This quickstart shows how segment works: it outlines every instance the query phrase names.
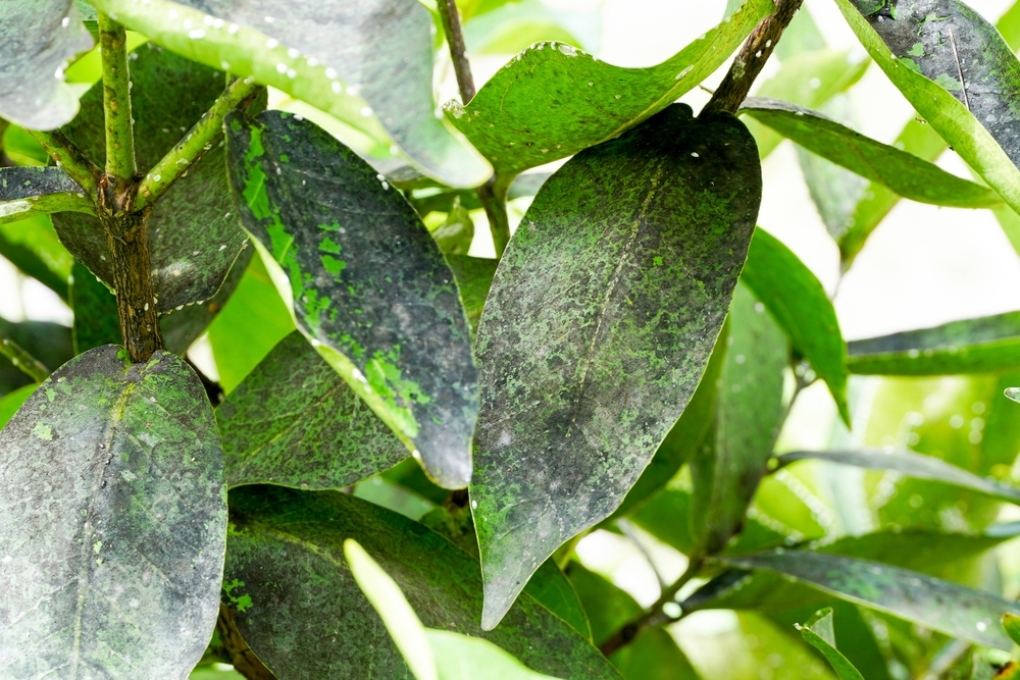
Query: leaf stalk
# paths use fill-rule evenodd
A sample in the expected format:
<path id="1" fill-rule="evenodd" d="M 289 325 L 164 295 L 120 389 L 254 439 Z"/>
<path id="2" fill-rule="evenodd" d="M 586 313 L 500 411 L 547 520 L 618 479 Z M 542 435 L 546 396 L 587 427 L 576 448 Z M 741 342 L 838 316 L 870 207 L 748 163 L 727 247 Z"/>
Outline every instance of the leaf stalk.
<path id="1" fill-rule="evenodd" d="M 13 365 L 31 378 L 36 382 L 43 382 L 49 375 L 51 371 L 41 362 L 3 333 L 0 333 L 0 353 L 7 357 Z"/>
<path id="2" fill-rule="evenodd" d="M 102 73 L 106 136 L 106 172 L 119 180 L 118 184 L 126 185 L 133 179 L 137 171 L 134 144 L 130 89 L 130 80 L 126 44 L 126 32 L 123 26 L 101 11 L 98 18 L 102 63 Z"/>
<path id="3" fill-rule="evenodd" d="M 28 131 L 31 135 L 43 148 L 46 153 L 76 182 L 93 201 L 97 200 L 99 182 L 102 172 L 60 129 L 50 131 Z"/>

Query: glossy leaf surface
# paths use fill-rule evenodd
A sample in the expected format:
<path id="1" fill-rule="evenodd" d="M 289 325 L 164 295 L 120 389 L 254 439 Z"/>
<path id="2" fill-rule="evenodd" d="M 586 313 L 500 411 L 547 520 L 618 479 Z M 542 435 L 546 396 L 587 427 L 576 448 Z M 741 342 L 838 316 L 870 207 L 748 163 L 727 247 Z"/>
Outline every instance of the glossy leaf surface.
<path id="1" fill-rule="evenodd" d="M 313 348 L 302 334 L 295 331 L 281 341 L 215 412 L 224 443 L 224 464 L 228 485 L 270 483 L 306 489 L 334 489 L 346 486 L 391 467 L 407 456 L 406 448 Z"/>
<path id="2" fill-rule="evenodd" d="M 938 205 L 967 208 L 989 208 L 1001 205 L 1001 199 L 994 191 L 973 182 L 956 177 L 929 162 L 893 147 L 869 138 L 815 111 L 776 100 L 751 98 L 742 104 L 742 110 L 806 149 L 866 178 L 883 184 L 902 196 L 920 202 Z"/>
<path id="3" fill-rule="evenodd" d="M 433 69 L 432 18 L 420 3 L 397 0 L 368 0 L 353 3 L 342 0 L 323 0 L 313 3 L 294 3 L 287 0 L 253 0 L 241 3 L 226 0 L 152 0 L 145 6 L 130 0 L 96 0 L 96 7 L 116 14 L 122 23 L 190 59 L 243 76 L 253 76 L 258 82 L 277 88 L 342 120 L 358 121 L 374 114 L 395 142 L 423 172 L 452 186 L 471 187 L 485 182 L 492 171 L 487 163 L 435 116 L 432 86 Z"/>
<path id="4" fill-rule="evenodd" d="M 73 0 L 13 0 L 4 3 L 4 18 L 0 26 L 0 45 L 4 46 L 0 60 L 0 116 L 30 129 L 49 130 L 68 123 L 78 111 L 78 101 L 71 89 L 64 84 L 63 67 L 66 61 L 93 46 L 93 40 L 82 24 Z"/>
<path id="5" fill-rule="evenodd" d="M 72 180 L 62 168 L 54 167 L 0 167 L 0 223 L 13 222 L 35 214 L 44 214 L 61 211 L 75 211 L 93 214 L 92 203 L 84 194 L 80 186 Z"/>
<path id="6" fill-rule="evenodd" d="M 819 612 L 802 626 L 797 627 L 805 641 L 817 649 L 827 660 L 840 680 L 864 680 L 863 676 L 853 665 L 836 647 L 833 625 L 833 613 L 831 608 Z"/>
<path id="7" fill-rule="evenodd" d="M 694 541 L 693 554 L 701 555 L 718 553 L 742 525 L 747 508 L 762 478 L 782 421 L 783 370 L 788 364 L 788 347 L 786 338 L 774 319 L 746 287 L 738 286 L 730 308 L 726 355 L 718 381 L 713 437 L 690 460 L 693 483 L 692 511 L 688 519 Z"/>
<path id="8" fill-rule="evenodd" d="M 213 298 L 244 248 L 246 239 L 232 208 L 220 139 L 204 157 L 188 169 L 187 175 L 175 183 L 153 210 L 148 224 L 153 283 L 159 311 L 164 312 Z M 154 165 L 204 113 L 223 90 L 226 81 L 224 73 L 189 61 L 148 43 L 131 53 L 132 107 L 138 166 L 143 169 Z M 53 223 L 65 246 L 94 273 L 109 284 L 113 281 L 105 232 L 96 218 L 72 213 L 54 214 Z M 101 164 L 105 158 L 103 85 L 100 81 L 83 96 L 81 113 L 64 130 L 88 157 Z"/>
<path id="9" fill-rule="evenodd" d="M 300 330 L 319 344 L 315 346 L 366 403 L 421 459 L 426 469 L 440 485 L 450 488 L 466 487 L 471 477 L 470 439 L 477 411 L 476 371 L 472 357 L 469 329 L 451 272 L 431 236 L 405 199 L 359 157 L 313 123 L 273 110 L 248 123 L 239 114 L 229 119 L 229 166 L 236 200 L 245 226 L 289 278 L 289 293 Z"/>
<path id="10" fill-rule="evenodd" d="M 878 563 L 807 551 L 779 551 L 722 560 L 732 566 L 748 569 L 764 569 L 779 573 L 838 597 L 885 612 L 934 630 L 975 643 L 1003 649 L 1011 649 L 1012 643 L 996 624 L 1003 612 L 1018 610 L 1015 604 L 1000 597 L 914 572 Z"/>
<path id="11" fill-rule="evenodd" d="M 250 487 L 232 490 L 230 500 L 234 532 L 230 535 L 226 578 L 241 633 L 261 659 L 280 676 L 296 679 L 334 677 L 407 677 L 407 671 L 384 626 L 351 577 L 342 550 L 344 539 L 355 539 L 399 585 L 424 626 L 482 637 L 513 655 L 530 668 L 556 677 L 619 678 L 588 640 L 525 594 L 500 628 L 485 634 L 477 627 L 482 605 L 477 562 L 438 534 L 386 509 L 334 492 L 304 493 L 279 487 Z M 359 644 L 339 644 L 356 638 Z"/>
<path id="12" fill-rule="evenodd" d="M 750 240 L 760 196 L 760 170 L 753 141 L 740 123 L 728 114 L 693 120 L 689 108 L 678 104 L 613 141 L 579 153 L 543 185 L 500 264 L 479 329 L 477 347 L 483 395 L 474 448 L 476 471 L 471 492 L 475 523 L 478 530 L 486 592 L 485 628 L 495 626 L 534 570 L 565 540 L 609 515 L 621 501 L 685 407 L 702 376 L 721 327 Z"/>
<path id="13" fill-rule="evenodd" d="M 974 94 L 994 94 L 984 99 L 1000 99 L 994 92 L 997 87 L 1005 87 L 1004 97 L 1011 98 L 1015 86 L 988 72 L 993 63 L 1003 63 L 1006 75 L 1015 69 L 1005 59 L 1016 61 L 1008 47 L 989 25 L 956 0 L 950 0 L 946 6 L 953 9 L 947 13 L 937 10 L 940 0 L 925 0 L 897 10 L 898 20 L 887 19 L 886 3 L 875 0 L 835 0 L 851 28 L 870 55 L 916 110 L 1003 199 L 1013 210 L 1020 210 L 1020 172 L 996 139 L 970 111 L 972 103 L 962 101 L 965 90 L 959 79 L 960 71 L 954 63 L 947 71 L 955 43 L 957 52 L 970 56 L 964 71 L 964 83 L 969 89 L 987 77 L 991 91 L 974 90 Z M 919 43 L 922 54 L 934 57 L 914 57 L 908 54 Z M 977 41 L 964 43 L 957 42 L 971 36 Z M 954 28 L 954 39 L 949 39 L 949 28 Z M 883 40 L 883 35 L 892 41 L 887 45 Z M 932 21 L 927 20 L 928 13 L 935 15 Z M 862 12 L 871 13 L 870 21 Z M 1002 117 L 1014 120 L 1008 113 Z"/>
<path id="14" fill-rule="evenodd" d="M 665 108 L 718 68 L 761 19 L 775 10 L 770 0 L 747 0 L 735 14 L 665 62 L 645 69 L 623 68 L 604 63 L 568 44 L 540 43 L 519 54 L 485 84 L 465 108 L 455 101 L 447 105 L 447 116 L 497 168 L 508 176 L 570 155 L 610 139 Z"/>
<path id="15" fill-rule="evenodd" d="M 754 234 L 741 279 L 755 294 L 785 331 L 796 351 L 809 360 L 816 374 L 826 382 L 844 421 L 849 422 L 849 408 L 846 401 L 847 372 L 845 364 L 847 352 L 833 305 L 822 285 L 815 276 L 788 247 L 760 227 Z"/>
<path id="16" fill-rule="evenodd" d="M 80 355 L 46 380 L 0 433 L 0 552 L 5 556 L 0 571 L 0 675 L 13 678 L 94 676 L 184 678 L 203 654 L 217 616 L 225 544 L 226 508 L 219 438 L 203 386 L 182 360 L 158 351 L 147 364 L 129 364 L 119 357 L 120 348 L 110 345 Z"/>
<path id="17" fill-rule="evenodd" d="M 952 322 L 931 328 L 907 331 L 879 337 L 848 342 L 848 367 L 851 372 L 862 374 L 923 376 L 991 372 L 1020 366 L 1020 312 L 1010 312 L 1004 314 Z"/>
<path id="18" fill-rule="evenodd" d="M 840 464 L 870 469 L 877 469 L 895 471 L 914 478 L 933 480 L 976 491 L 1013 503 L 1020 503 L 1020 490 L 995 482 L 987 480 L 935 457 L 907 451 L 889 453 L 883 450 L 862 449 L 841 451 L 800 451 L 788 453 L 778 457 L 780 463 L 806 459 L 824 460 Z"/>

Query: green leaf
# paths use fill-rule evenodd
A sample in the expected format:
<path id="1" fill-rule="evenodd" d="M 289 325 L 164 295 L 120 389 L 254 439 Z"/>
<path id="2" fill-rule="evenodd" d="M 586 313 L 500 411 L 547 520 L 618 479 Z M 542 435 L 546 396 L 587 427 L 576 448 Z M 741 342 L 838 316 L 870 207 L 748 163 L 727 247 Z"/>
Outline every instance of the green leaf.
<path id="1" fill-rule="evenodd" d="M 726 557 L 719 560 L 731 566 L 744 569 L 763 569 L 778 573 L 837 597 L 902 618 L 927 628 L 978 644 L 1005 649 L 1011 648 L 1011 642 L 995 624 L 1004 611 L 1017 611 L 1015 604 L 998 596 L 904 569 L 874 562 L 808 551 L 785 551 L 780 550 L 741 557 Z"/>
<path id="2" fill-rule="evenodd" d="M 217 293 L 247 243 L 232 208 L 226 176 L 223 170 L 224 154 L 220 140 L 173 185 L 153 209 L 148 224 L 153 283 L 160 313 L 210 300 Z M 162 158 L 223 91 L 226 75 L 167 52 L 149 43 L 129 54 L 132 86 L 132 114 L 135 120 L 136 155 L 139 167 L 151 167 Z M 96 218 L 74 213 L 58 213 L 51 218 L 63 244 L 105 283 L 112 285 L 112 267 L 105 232 Z M 100 81 L 82 97 L 82 112 L 63 130 L 86 155 L 102 165 L 105 155 L 103 85 Z"/>
<path id="3" fill-rule="evenodd" d="M 892 453 L 882 450 L 865 450 L 827 451 L 799 451 L 783 454 L 777 458 L 780 464 L 806 459 L 823 460 L 839 464 L 871 469 L 895 471 L 911 477 L 938 481 L 979 492 L 1015 504 L 1020 503 L 1020 490 L 984 479 L 935 457 L 907 451 Z"/>
<path id="4" fill-rule="evenodd" d="M 728 114 L 693 119 L 689 107 L 678 104 L 617 139 L 578 154 L 545 183 L 514 236 L 498 270 L 478 332 L 477 350 L 483 394 L 474 447 L 476 469 L 471 493 L 486 586 L 484 629 L 495 626 L 535 569 L 565 540 L 613 513 L 686 406 L 704 372 L 723 321 L 750 240 L 759 203 L 760 171 L 753 141 L 741 123 Z"/>
<path id="5" fill-rule="evenodd" d="M 788 247 L 760 227 L 754 234 L 741 279 L 755 294 L 785 331 L 795 350 L 809 360 L 816 374 L 826 382 L 844 421 L 849 426 L 850 415 L 846 399 L 847 370 L 845 365 L 847 352 L 833 305 L 820 282 Z"/>
<path id="6" fill-rule="evenodd" d="M 750 32 L 775 7 L 770 0 L 747 0 L 731 17 L 663 63 L 653 67 L 639 69 L 618 67 L 602 62 L 568 44 L 542 43 L 521 53 L 488 81 L 465 107 L 454 101 L 446 105 L 448 119 L 506 176 L 565 157 L 615 137 L 670 105 L 719 67 Z"/>
<path id="7" fill-rule="evenodd" d="M 883 184 L 902 196 L 922 203 L 965 208 L 988 208 L 1001 206 L 1001 200 L 995 192 L 983 186 L 951 175 L 934 164 L 860 134 L 834 121 L 815 111 L 777 100 L 757 98 L 748 98 L 742 105 L 742 110 L 806 149 L 866 178 Z"/>
<path id="8" fill-rule="evenodd" d="M 71 359 L 74 355 L 70 330 L 65 326 L 56 323 L 35 321 L 12 322 L 0 317 L 0 338 L 6 338 L 23 348 L 52 372 Z M 33 382 L 21 369 L 13 365 L 9 358 L 0 353 L 0 395 L 4 395 Z"/>
<path id="9" fill-rule="evenodd" d="M 783 32 L 782 38 L 775 47 L 774 55 L 782 62 L 787 62 L 804 52 L 812 52 L 826 48 L 826 42 L 818 27 L 816 22 L 806 6 L 801 6 L 797 11 L 792 20 Z"/>
<path id="10" fill-rule="evenodd" d="M 730 310 L 726 355 L 718 382 L 713 437 L 690 459 L 691 473 L 694 483 L 690 520 L 694 555 L 714 554 L 722 550 L 743 523 L 747 508 L 762 478 L 783 418 L 783 370 L 788 364 L 789 352 L 785 335 L 765 308 L 746 287 L 738 285 Z"/>
<path id="11" fill-rule="evenodd" d="M 802 626 L 798 625 L 797 628 L 805 640 L 819 651 L 826 659 L 835 671 L 837 676 L 841 680 L 864 680 L 863 676 L 853 665 L 836 647 L 833 625 L 833 613 L 831 608 L 820 611 Z"/>
<path id="12" fill-rule="evenodd" d="M 433 23 L 428 11 L 416 1 L 380 0 L 353 3 L 342 0 L 330 0 L 304 5 L 282 0 L 211 4 L 202 0 L 152 0 L 145 6 L 131 0 L 95 0 L 98 9 L 115 14 L 122 23 L 185 57 L 272 86 L 356 126 L 374 114 L 378 122 L 370 127 L 371 132 L 385 128 L 395 143 L 422 172 L 454 187 L 472 187 L 484 183 L 492 173 L 489 165 L 442 121 L 436 119 L 433 95 Z"/>
<path id="13" fill-rule="evenodd" d="M 467 255 L 474 237 L 474 224 L 468 210 L 461 205 L 459 198 L 455 197 L 446 219 L 432 234 L 442 252 L 446 254 L 459 255 Z"/>
<path id="14" fill-rule="evenodd" d="M 1012 209 L 1020 211 L 1020 172 L 1010 159 L 1010 153 L 1020 152 L 1020 145 L 1002 138 L 1008 153 L 996 141 L 1016 119 L 1009 111 L 1009 100 L 1015 98 L 1017 61 L 994 28 L 957 0 L 947 0 L 948 14 L 940 14 L 924 3 L 925 12 L 919 14 L 921 3 L 900 8 L 894 20 L 873 16 L 871 25 L 855 6 L 855 1 L 869 11 L 876 8 L 873 0 L 835 0 L 850 27 L 875 61 L 916 110 L 1001 197 Z M 960 84 L 955 53 L 973 54 L 964 67 L 964 86 Z M 908 56 L 907 52 L 920 41 L 925 57 Z M 993 115 L 998 121 L 986 130 L 970 108 L 987 123 Z M 966 103 L 961 100 L 967 92 L 972 92 Z M 883 35 L 891 41 L 890 46 L 883 42 Z M 949 38 L 949 29 L 954 29 L 953 38 Z M 945 82 L 953 92 L 938 83 Z M 928 21 L 928 13 L 936 15 Z"/>
<path id="15" fill-rule="evenodd" d="M 482 607 L 478 563 L 440 535 L 393 512 L 337 492 L 303 492 L 272 486 L 233 489 L 230 495 L 232 530 L 230 534 L 226 573 L 227 596 L 239 611 L 234 616 L 242 635 L 262 661 L 280 677 L 303 679 L 356 677 L 370 667 L 374 678 L 402 677 L 407 671 L 380 620 L 351 578 L 341 550 L 345 539 L 355 539 L 392 576 L 425 626 L 485 638 L 537 671 L 562 678 L 619 678 L 590 642 L 526 594 L 497 630 L 484 634 L 477 625 Z M 358 644 L 341 644 L 355 638 Z"/>
<path id="16" fill-rule="evenodd" d="M 79 185 L 72 180 L 62 168 L 54 167 L 0 167 L 0 224 L 16 221 L 34 215 L 65 211 L 70 211 L 94 214 L 94 210 L 91 200 L 87 198 Z"/>
<path id="17" fill-rule="evenodd" d="M 260 257 L 253 257 L 232 296 L 209 326 L 208 335 L 223 389 L 229 395 L 284 337 L 296 328 L 290 312 L 281 299 Z"/>
<path id="18" fill-rule="evenodd" d="M 783 60 L 781 68 L 777 74 L 764 82 L 756 92 L 756 97 L 780 100 L 808 108 L 818 108 L 859 81 L 869 66 L 870 60 L 857 58 L 850 51 L 836 50 L 826 48 L 796 55 Z M 748 125 L 755 137 L 759 147 L 760 158 L 764 159 L 781 143 L 783 136 L 750 120 Z M 788 32 L 784 32 L 780 47 L 786 44 Z M 805 12 L 801 8 L 797 17 Z"/>
<path id="19" fill-rule="evenodd" d="M 29 383 L 12 391 L 0 396 L 0 428 L 2 428 L 13 416 L 22 405 L 32 394 L 39 385 L 35 383 Z"/>
<path id="20" fill-rule="evenodd" d="M 0 89 L 0 116 L 25 127 L 38 130 L 49 130 L 68 123 L 78 111 L 78 102 L 72 90 L 64 84 L 63 69 L 66 62 L 80 52 L 88 50 L 93 46 L 93 40 L 82 24 L 73 0 L 12 0 L 4 3 L 4 19 L 0 26 L 0 45 L 5 45 L 0 60 L 0 71 L 3 75 L 3 85 Z"/>
<path id="21" fill-rule="evenodd" d="M 1001 618 L 1001 625 L 1006 633 L 1015 644 L 1020 644 L 1020 616 L 1006 612 Z"/>
<path id="22" fill-rule="evenodd" d="M 408 453 L 401 443 L 311 346 L 303 335 L 295 331 L 281 341 L 242 383 L 217 409 L 217 420 L 224 443 L 224 463 L 227 482 L 230 487 L 246 484 L 269 483 L 306 489 L 338 489 L 387 469 L 404 459 Z"/>
<path id="23" fill-rule="evenodd" d="M 219 439 L 211 410 L 200 381 L 181 359 L 159 351 L 146 364 L 126 364 L 119 347 L 107 346 L 80 355 L 45 381 L 0 433 L 0 547 L 5 569 L 0 573 L 3 674 L 9 677 L 83 677 L 101 672 L 109 677 L 183 678 L 202 656 L 216 621 L 226 535 L 226 504 Z"/>
<path id="24" fill-rule="evenodd" d="M 0 254 L 23 273 L 34 278 L 52 290 L 62 299 L 67 301 L 69 281 L 73 261 L 73 257 L 60 242 L 53 228 L 50 218 L 41 214 L 11 223 L 0 225 Z"/>
<path id="25" fill-rule="evenodd" d="M 907 331 L 848 343 L 848 369 L 858 374 L 923 376 L 990 372 L 1020 366 L 1020 311 L 953 322 L 930 328 Z"/>
<path id="26" fill-rule="evenodd" d="M 299 329 L 313 340 L 313 345 L 377 415 L 396 433 L 442 487 L 463 488 L 471 478 L 470 439 L 477 411 L 477 381 L 471 350 L 469 329 L 451 272 L 430 235 L 407 201 L 359 157 L 313 123 L 274 110 L 249 123 L 237 114 L 228 121 L 229 168 L 242 221 L 258 243 L 264 259 L 279 274 L 289 276 L 289 283 L 278 282 L 282 295 L 292 299 Z"/>
<path id="27" fill-rule="evenodd" d="M 70 290 L 70 305 L 74 313 L 73 336 L 75 356 L 88 350 L 108 344 L 119 344 L 122 340 L 116 298 L 106 285 L 97 279 L 95 275 L 79 262 L 75 261 Z"/>
<path id="28" fill-rule="evenodd" d="M 476 258 L 465 255 L 446 255 L 446 261 L 454 275 L 462 305 L 465 311 L 473 336 L 477 333 L 478 326 L 482 313 L 498 264 L 498 260 L 490 259 Z"/>
<path id="29" fill-rule="evenodd" d="M 436 655 L 439 680 L 557 680 L 551 676 L 532 671 L 504 650 L 484 639 L 441 630 L 426 629 L 427 638 Z"/>

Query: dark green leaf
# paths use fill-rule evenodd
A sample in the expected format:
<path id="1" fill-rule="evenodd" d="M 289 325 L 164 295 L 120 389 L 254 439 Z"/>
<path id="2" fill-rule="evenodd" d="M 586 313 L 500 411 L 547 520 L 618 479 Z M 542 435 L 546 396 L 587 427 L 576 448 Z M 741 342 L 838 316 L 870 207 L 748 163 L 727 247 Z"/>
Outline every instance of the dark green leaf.
<path id="1" fill-rule="evenodd" d="M 227 482 L 230 487 L 246 484 L 269 483 L 308 489 L 341 488 L 391 467 L 406 457 L 406 450 L 401 443 L 311 346 L 303 335 L 295 331 L 278 344 L 244 381 L 217 409 L 217 419 L 224 443 L 224 463 Z"/>
<path id="2" fill-rule="evenodd" d="M 663 63 L 644 69 L 624 68 L 606 64 L 567 44 L 541 43 L 519 54 L 487 82 L 465 108 L 455 101 L 447 104 L 447 116 L 496 167 L 508 177 L 528 168 L 542 165 L 610 139 L 662 110 L 699 83 L 721 65 L 761 19 L 775 10 L 771 0 L 747 0 L 734 15 Z"/>
<path id="3" fill-rule="evenodd" d="M 480 543 L 486 592 L 485 629 L 495 626 L 535 569 L 565 540 L 605 518 L 618 506 L 686 406 L 704 372 L 724 318 L 751 236 L 760 198 L 760 169 L 753 141 L 740 122 L 726 114 L 693 120 L 689 107 L 678 104 L 616 139 L 578 154 L 544 184 L 499 265 L 479 329 L 477 346 L 483 395 L 474 448 L 476 467 L 472 490 L 472 505 Z"/>
<path id="4" fill-rule="evenodd" d="M 476 258 L 465 255 L 448 255 L 445 260 L 453 272 L 463 307 L 473 334 L 477 333 L 478 324 L 498 265 L 498 260 L 490 259 Z"/>
<path id="5" fill-rule="evenodd" d="M 34 278 L 45 285 L 67 302 L 69 282 L 73 258 L 60 242 L 48 216 L 39 215 L 10 223 L 0 225 L 0 254 L 23 273 Z"/>
<path id="6" fill-rule="evenodd" d="M 54 167 L 0 167 L 0 223 L 13 222 L 33 215 L 64 211 L 71 211 L 93 214 L 94 210 L 91 200 L 87 198 L 79 185 L 72 180 L 62 168 Z"/>
<path id="7" fill-rule="evenodd" d="M 1016 139 L 1007 139 L 1018 120 L 1008 110 L 1017 93 L 1016 73 L 1020 66 L 994 28 L 957 0 L 922 0 L 896 9 L 897 18 L 893 20 L 884 0 L 835 0 L 842 13 L 864 47 L 915 109 L 1003 199 L 1013 210 L 1020 210 L 1020 172 L 1008 154 L 1020 152 Z M 872 15 L 867 19 L 853 4 Z M 911 49 L 925 56 L 910 55 Z M 972 109 L 984 119 L 975 118 Z"/>
<path id="8" fill-rule="evenodd" d="M 1020 366 L 1020 312 L 1011 312 L 993 316 L 957 321 L 930 328 L 902 332 L 884 336 L 848 342 L 848 368 L 852 373 L 863 374 L 923 376 L 990 372 Z"/>
<path id="9" fill-rule="evenodd" d="M 229 540 L 226 583 L 240 631 L 257 655 L 281 677 L 304 679 L 355 677 L 365 673 L 378 678 L 404 677 L 407 672 L 380 620 L 350 577 L 342 551 L 343 540 L 353 538 L 394 578 L 425 626 L 482 637 L 499 646 L 536 671 L 566 678 L 618 678 L 609 665 L 584 637 L 525 594 L 497 630 L 484 634 L 477 625 L 482 606 L 477 562 L 438 534 L 387 510 L 335 492 L 302 493 L 281 487 L 249 487 L 232 490 L 230 499 L 233 527 Z"/>
<path id="10" fill-rule="evenodd" d="M 987 208 L 1001 206 L 1001 200 L 995 192 L 983 186 L 950 174 L 933 164 L 896 148 L 866 137 L 815 111 L 777 100 L 749 97 L 742 105 L 742 110 L 808 150 L 866 178 L 883 184 L 902 196 L 919 202 L 945 206 L 969 208 Z"/>
<path id="11" fill-rule="evenodd" d="M 115 14 L 122 23 L 190 59 L 243 76 L 253 76 L 258 82 L 277 88 L 324 111 L 374 137 L 386 137 L 384 130 L 423 172 L 451 186 L 472 187 L 484 183 L 492 172 L 488 164 L 436 117 L 433 95 L 433 24 L 428 11 L 418 3 L 399 0 L 370 0 L 358 2 L 322 0 L 312 3 L 295 3 L 290 0 L 252 0 L 244 3 L 201 0 L 152 0 L 145 6 L 130 0 L 95 0 L 98 8 Z"/>
<path id="12" fill-rule="evenodd" d="M 741 279 L 767 308 L 789 337 L 795 350 L 809 360 L 816 374 L 826 382 L 844 421 L 849 424 L 850 415 L 846 400 L 847 373 L 845 364 L 847 352 L 833 305 L 820 282 L 792 251 L 776 238 L 759 228 L 755 231 Z"/>
<path id="13" fill-rule="evenodd" d="M 820 611 L 802 626 L 797 626 L 803 637 L 806 641 L 821 652 L 832 667 L 840 680 L 864 680 L 863 676 L 853 665 L 836 647 L 835 637 L 833 627 L 833 613 L 831 608 Z"/>
<path id="14" fill-rule="evenodd" d="M 1001 618 L 1001 625 L 1006 633 L 1015 644 L 1020 644 L 1020 616 L 1006 612 Z"/>
<path id="15" fill-rule="evenodd" d="M 472 358 L 469 329 L 451 272 L 430 235 L 409 204 L 374 169 L 320 128 L 290 114 L 267 112 L 249 124 L 239 114 L 229 119 L 229 165 L 236 198 L 246 229 L 259 241 L 269 260 L 279 262 L 290 278 L 289 289 L 299 327 L 354 390 L 421 460 L 436 481 L 447 488 L 463 488 L 471 478 L 470 439 L 477 411 L 476 371 Z"/>
<path id="16" fill-rule="evenodd" d="M 718 380 L 713 437 L 690 460 L 693 483 L 692 511 L 689 516 L 694 544 L 692 553 L 697 555 L 714 554 L 722 549 L 743 523 L 747 508 L 766 470 L 766 465 L 782 424 L 783 410 L 783 370 L 788 364 L 789 351 L 785 335 L 765 308 L 745 286 L 738 286 L 730 310 L 726 355 Z"/>
<path id="17" fill-rule="evenodd" d="M 27 351 L 52 372 L 71 359 L 75 354 L 72 349 L 71 332 L 66 326 L 50 322 L 29 321 L 14 323 L 0 317 L 0 336 L 9 339 Z M 0 395 L 4 395 L 33 382 L 31 378 L 16 366 L 5 356 L 0 353 Z"/>
<path id="18" fill-rule="evenodd" d="M 153 280 L 159 311 L 165 312 L 213 298 L 245 246 L 245 235 L 240 228 L 230 200 L 221 141 L 215 141 L 212 149 L 188 170 L 187 176 L 176 182 L 153 210 L 148 224 Z M 148 43 L 130 54 L 132 89 L 132 114 L 135 120 L 136 155 L 139 167 L 151 167 L 171 148 L 222 92 L 226 81 L 223 73 L 189 61 Z M 52 220 L 63 243 L 79 260 L 109 285 L 113 280 L 105 233 L 96 218 L 73 213 L 55 213 Z M 101 164 L 105 157 L 103 85 L 100 81 L 83 96 L 81 113 L 65 129 L 69 137 L 91 158 Z"/>
<path id="19" fill-rule="evenodd" d="M 937 458 L 908 451 L 890 453 L 884 450 L 864 450 L 828 451 L 799 451 L 783 454 L 777 458 L 781 464 L 804 459 L 816 459 L 863 468 L 895 471 L 914 478 L 940 481 L 945 483 L 983 493 L 1008 502 L 1020 503 L 1020 490 L 987 480 Z"/>
<path id="20" fill-rule="evenodd" d="M 201 657 L 216 620 L 226 534 L 226 508 L 219 437 L 203 386 L 182 360 L 159 351 L 146 364 L 126 364 L 118 347 L 108 346 L 85 353 L 63 367 L 42 384 L 0 433 L 0 550 L 4 557 L 0 580 L 0 655 L 3 675 L 10 678 L 51 677 L 184 678 Z"/>
<path id="21" fill-rule="evenodd" d="M 93 40 L 82 24 L 73 0 L 11 0 L 4 3 L 4 17 L 0 25 L 0 44 L 3 48 L 0 58 L 0 116 L 30 129 L 49 130 L 68 123 L 78 111 L 78 103 L 73 91 L 64 84 L 63 69 L 67 60 L 92 47 Z"/>
<path id="22" fill-rule="evenodd" d="M 74 313 L 73 335 L 74 343 L 74 354 L 81 354 L 88 350 L 108 344 L 117 344 L 122 342 L 116 299 L 106 285 L 100 281 L 80 262 L 75 261 L 70 290 L 70 305 Z"/>
<path id="23" fill-rule="evenodd" d="M 882 611 L 945 634 L 992 647 L 1009 649 L 1012 643 L 996 624 L 1003 611 L 1018 611 L 1015 604 L 998 596 L 911 571 L 874 562 L 815 552 L 778 550 L 749 556 L 722 558 L 723 562 L 737 568 L 770 570 L 840 598 Z"/>

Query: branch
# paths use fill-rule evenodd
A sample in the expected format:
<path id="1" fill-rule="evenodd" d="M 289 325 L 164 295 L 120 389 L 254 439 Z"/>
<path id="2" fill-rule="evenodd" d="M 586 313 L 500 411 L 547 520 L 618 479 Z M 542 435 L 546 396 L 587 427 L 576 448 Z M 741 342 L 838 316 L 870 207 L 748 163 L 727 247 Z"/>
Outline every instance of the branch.
<path id="1" fill-rule="evenodd" d="M 186 174 L 190 166 L 196 162 L 212 147 L 212 143 L 222 131 L 222 123 L 225 116 L 231 111 L 248 101 L 260 88 L 251 78 L 237 79 L 230 83 L 205 114 L 188 132 L 147 174 L 140 184 L 134 206 L 134 210 L 140 210 L 158 200 L 176 180 Z"/>
<path id="2" fill-rule="evenodd" d="M 3 333 L 0 333 L 0 353 L 9 358 L 12 364 L 36 382 L 43 382 L 50 374 L 49 369 Z"/>
<path id="3" fill-rule="evenodd" d="M 106 172 L 125 184 L 131 181 L 136 173 L 128 62 L 126 48 L 126 33 L 124 27 L 100 11 L 98 18 L 101 51 L 106 137 Z"/>
<path id="4" fill-rule="evenodd" d="M 670 586 L 663 591 L 659 599 L 646 611 L 622 626 L 600 646 L 600 650 L 604 656 L 608 657 L 634 640 L 641 631 L 647 628 L 673 622 L 682 618 L 683 614 L 679 618 L 665 613 L 663 609 L 666 604 L 673 603 L 676 595 L 687 583 L 697 575 L 705 561 L 703 557 L 692 557 L 685 572 Z"/>
<path id="5" fill-rule="evenodd" d="M 775 48 L 783 32 L 801 5 L 803 0 L 774 0 L 776 7 L 775 13 L 763 20 L 748 38 L 738 54 L 725 78 L 701 113 L 724 111 L 735 114 L 748 94 L 754 82 Z"/>
<path id="6" fill-rule="evenodd" d="M 51 131 L 28 131 L 54 161 L 67 172 L 70 177 L 77 183 L 92 200 L 97 200 L 99 178 L 103 172 L 59 129 Z"/>
<path id="7" fill-rule="evenodd" d="M 217 627 L 225 651 L 230 658 L 236 671 L 250 680 L 276 680 L 276 676 L 268 669 L 262 663 L 243 639 L 233 619 L 232 611 L 226 606 L 221 603 Z"/>
<path id="8" fill-rule="evenodd" d="M 476 90 L 468 58 L 455 0 L 438 0 L 438 6 L 461 96 L 465 105 L 475 96 Z M 501 259 L 510 238 L 509 221 L 506 209 L 506 195 L 510 182 L 497 174 L 476 190 L 487 216 L 495 248 L 497 259 Z"/>

